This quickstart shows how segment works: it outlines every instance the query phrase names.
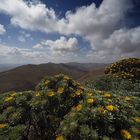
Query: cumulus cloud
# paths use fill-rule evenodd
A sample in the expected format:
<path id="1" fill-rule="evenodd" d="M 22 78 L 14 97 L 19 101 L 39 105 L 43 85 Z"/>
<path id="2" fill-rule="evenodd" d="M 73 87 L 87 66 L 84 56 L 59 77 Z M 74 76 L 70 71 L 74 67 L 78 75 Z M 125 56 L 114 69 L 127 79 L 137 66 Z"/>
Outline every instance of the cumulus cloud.
<path id="1" fill-rule="evenodd" d="M 52 9 L 47 8 L 45 4 L 39 3 L 35 4 L 31 3 L 26 3 L 25 1 L 21 0 L 6 0 L 1 3 L 0 7 L 0 11 L 9 14 L 11 17 L 11 22 L 13 25 L 20 26 L 21 28 L 33 30 L 38 30 L 48 32 L 59 32 L 65 34 L 73 34 L 87 35 L 92 34 L 96 32 L 106 33 L 110 32 L 110 30 L 114 29 L 125 13 L 129 7 L 129 4 L 128 4 L 130 0 L 104 0 L 99 8 L 96 8 L 95 4 L 93 2 L 91 5 L 78 8 L 74 14 L 70 11 L 67 12 L 65 17 L 61 19 L 58 19 L 56 14 L 54 10 Z"/>
<path id="2" fill-rule="evenodd" d="M 128 29 L 121 29 L 113 32 L 115 33 L 111 34 L 111 36 L 105 40 L 104 40 L 103 44 L 107 47 L 106 48 L 110 50 L 111 49 L 120 53 L 130 53 L 137 52 L 139 50 L 140 52 L 140 27 L 136 27 L 138 28 Z"/>
<path id="3" fill-rule="evenodd" d="M 50 8 L 50 9 L 45 6 L 47 5 L 40 3 L 35 4 L 33 3 L 28 3 L 22 0 L 5 0 L 1 3 L 0 7 L 0 11 L 9 14 L 11 17 L 11 23 L 16 26 L 20 26 L 21 28 L 33 30 L 39 30 L 45 32 L 58 32 L 62 34 L 74 34 L 85 35 L 85 36 L 97 33 L 98 33 L 100 37 L 102 35 L 103 36 L 111 32 L 112 32 L 123 16 L 130 6 L 129 4 L 128 4 L 130 0 L 104 0 L 99 8 L 96 8 L 95 4 L 93 2 L 92 4 L 88 6 L 84 6 L 79 8 L 73 13 L 70 11 L 67 12 L 64 18 L 60 19 L 58 19 L 56 14 L 54 10 Z"/>
<path id="4" fill-rule="evenodd" d="M 59 51 L 74 52 L 78 50 L 79 49 L 78 46 L 78 40 L 74 37 L 67 39 L 66 37 L 62 36 L 61 35 L 60 39 L 54 40 L 56 41 L 51 40 L 47 40 L 42 42 L 42 46 L 43 45 L 50 47 L 52 50 Z"/>
<path id="5" fill-rule="evenodd" d="M 6 30 L 3 25 L 0 24 L 0 35 L 3 35 L 6 31 Z"/>
<path id="6" fill-rule="evenodd" d="M 16 26 L 18 26 L 24 29 L 37 30 L 48 32 L 52 32 L 54 30 L 55 24 L 55 23 L 57 19 L 56 15 L 53 9 L 49 9 L 44 5 L 46 4 L 38 3 L 36 4 L 32 3 L 28 3 L 22 0 L 4 0 L 0 5 L 0 12 L 3 12 L 11 16 L 11 23 Z"/>
<path id="7" fill-rule="evenodd" d="M 80 35 L 89 36 L 93 35 L 92 37 L 96 36 L 96 38 L 100 38 L 106 36 L 111 33 L 114 29 L 118 28 L 120 21 L 124 16 L 126 11 L 130 8 L 129 1 L 130 0 L 104 0 L 98 9 L 93 2 L 92 4 L 88 6 L 84 6 L 77 9 L 75 13 L 73 13 L 70 11 L 66 13 L 66 17 L 60 20 L 59 22 L 59 26 L 58 26 L 60 34 L 62 32 L 67 34 L 74 33 Z"/>
<path id="8" fill-rule="evenodd" d="M 135 27 L 137 28 L 127 29 L 125 28 L 114 31 L 109 37 L 101 41 L 98 45 L 102 46 L 101 47 L 96 49 L 91 50 L 87 55 L 87 58 L 96 60 L 100 62 L 111 62 L 117 60 L 115 59 L 119 59 L 127 57 L 140 57 L 140 27 Z"/>

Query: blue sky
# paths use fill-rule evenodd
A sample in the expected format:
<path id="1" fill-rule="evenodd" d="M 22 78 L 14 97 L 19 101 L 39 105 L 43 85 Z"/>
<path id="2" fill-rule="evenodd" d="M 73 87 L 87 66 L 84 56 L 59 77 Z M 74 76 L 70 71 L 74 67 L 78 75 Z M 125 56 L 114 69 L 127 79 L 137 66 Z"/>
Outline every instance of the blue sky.
<path id="1" fill-rule="evenodd" d="M 15 64 L 40 63 L 53 62 L 57 63 L 64 62 L 78 62 L 109 63 L 121 58 L 130 57 L 140 57 L 140 0 L 74 0 L 76 1 L 68 0 L 13 0 L 0 0 L 1 4 L 0 5 L 0 64 Z"/>

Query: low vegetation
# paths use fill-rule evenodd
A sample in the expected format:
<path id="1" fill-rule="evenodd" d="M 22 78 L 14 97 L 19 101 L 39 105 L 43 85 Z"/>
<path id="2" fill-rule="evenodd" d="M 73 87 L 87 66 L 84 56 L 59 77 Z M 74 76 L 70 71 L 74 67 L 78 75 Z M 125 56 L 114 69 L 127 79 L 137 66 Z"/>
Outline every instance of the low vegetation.
<path id="1" fill-rule="evenodd" d="M 138 58 L 127 58 L 129 59 L 124 59 L 116 62 L 112 64 L 108 67 L 105 70 L 105 74 L 108 74 L 114 76 L 116 78 L 118 78 L 127 79 L 131 81 L 140 80 L 140 59 Z"/>
<path id="2" fill-rule="evenodd" d="M 140 108 L 139 87 L 140 83 L 138 78 L 130 80 L 128 79 L 130 78 L 116 77 L 110 73 L 109 75 L 100 78 L 92 82 L 87 82 L 83 88 L 83 86 L 66 75 L 61 74 L 53 77 L 48 77 L 43 79 L 36 87 L 36 91 L 15 92 L 11 92 L 5 93 L 0 95 L 0 140 L 26 140 L 24 139 L 33 140 L 100 140 L 140 140 Z M 139 94 L 130 94 L 135 92 Z"/>
<path id="3" fill-rule="evenodd" d="M 84 101 L 80 102 L 77 106 L 72 108 L 70 112 L 65 116 L 57 132 L 58 132 L 58 137 L 63 136 L 65 140 L 66 139 L 71 140 L 75 139 L 98 140 L 98 139 L 105 140 L 109 140 L 111 139 L 116 140 L 131 139 L 133 140 L 139 138 L 140 126 L 140 105 L 139 107 L 140 100 L 137 98 L 133 96 L 120 96 L 118 95 L 100 91 L 95 91 L 93 92 L 87 92 Z"/>
<path id="4" fill-rule="evenodd" d="M 102 90 L 112 92 L 122 92 L 128 94 L 126 93 L 130 93 L 132 96 L 132 94 L 134 95 L 139 94 L 140 88 L 140 80 L 135 80 L 135 82 L 133 82 L 127 79 L 117 78 L 113 77 L 115 76 L 110 75 L 107 75 L 99 77 L 94 80 L 90 81 L 86 81 L 85 84 L 86 87 L 89 88 L 98 90 Z"/>

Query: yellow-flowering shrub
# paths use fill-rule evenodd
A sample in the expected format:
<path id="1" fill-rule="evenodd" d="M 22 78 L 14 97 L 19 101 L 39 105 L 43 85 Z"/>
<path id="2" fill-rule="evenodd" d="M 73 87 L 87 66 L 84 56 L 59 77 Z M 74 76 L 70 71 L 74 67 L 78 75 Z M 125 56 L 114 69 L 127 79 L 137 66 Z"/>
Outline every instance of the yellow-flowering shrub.
<path id="1" fill-rule="evenodd" d="M 40 82 L 36 88 L 36 92 L 34 97 L 32 101 L 32 114 L 33 128 L 35 133 L 34 134 L 30 134 L 37 138 L 42 137 L 45 139 L 55 138 L 55 132 L 59 126 L 59 125 L 63 118 L 71 109 L 74 105 L 79 111 L 81 108 L 79 105 L 78 107 L 79 101 L 83 99 L 83 95 L 84 89 L 80 84 L 70 78 L 66 75 L 60 74 L 62 75 L 57 75 L 53 77 L 49 77 L 45 78 Z"/>
<path id="2" fill-rule="evenodd" d="M 43 79 L 36 87 L 36 91 L 16 92 L 12 92 L 0 94 L 0 140 L 66 140 L 106 140 L 110 139 L 115 140 L 123 140 L 128 139 L 132 140 L 140 138 L 140 99 L 136 96 L 126 96 L 119 94 L 112 93 L 105 91 L 99 91 L 87 88 L 87 89 L 82 86 L 77 82 L 73 80 L 67 76 L 62 74 L 52 77 L 48 77 Z"/>
<path id="3" fill-rule="evenodd" d="M 136 80 L 140 80 L 140 59 L 138 58 L 129 58 L 127 59 L 123 59 L 112 64 L 108 67 L 105 70 L 105 74 L 107 74 L 112 75 L 117 78 L 128 79 L 131 81 Z"/>
<path id="4" fill-rule="evenodd" d="M 138 116 L 140 116 L 140 109 L 139 107 L 140 99 L 133 96 L 127 96 L 127 101 L 125 96 L 121 96 L 101 91 L 94 91 L 91 96 L 91 91 L 90 94 L 86 91 L 86 96 L 82 102 L 80 104 L 80 109 L 75 108 L 73 107 L 71 111 L 66 115 L 65 116 L 63 121 L 61 121 L 61 125 L 57 131 L 57 135 L 63 137 L 63 139 L 68 140 L 74 140 L 72 139 L 80 140 L 84 140 L 82 139 L 89 140 L 124 140 L 128 139 L 129 140 L 133 140 L 136 138 L 140 139 L 140 124 L 139 120 L 140 120 Z M 92 101 L 87 102 L 88 99 L 94 99 L 94 101 L 90 100 Z M 136 116 L 138 117 L 133 117 Z"/>
<path id="5" fill-rule="evenodd" d="M 16 140 L 23 139 L 28 136 L 27 135 L 29 127 L 29 123 L 31 118 L 30 117 L 30 102 L 32 99 L 34 92 L 30 91 L 26 92 L 18 92 L 20 93 L 12 92 L 6 93 L 1 95 L 0 98 L 0 140 Z"/>

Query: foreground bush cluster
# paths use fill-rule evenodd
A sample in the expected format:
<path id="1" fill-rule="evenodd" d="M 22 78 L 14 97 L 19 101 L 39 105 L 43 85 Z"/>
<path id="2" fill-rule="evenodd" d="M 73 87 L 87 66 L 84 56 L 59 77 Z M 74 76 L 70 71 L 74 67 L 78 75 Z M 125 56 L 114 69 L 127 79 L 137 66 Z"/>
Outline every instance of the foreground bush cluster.
<path id="1" fill-rule="evenodd" d="M 139 96 L 124 94 L 124 90 L 113 92 L 109 90 L 108 80 L 113 87 L 112 82 L 116 80 L 111 77 L 106 77 L 99 81 L 97 85 L 84 87 L 66 75 L 61 74 L 53 77 L 48 77 L 43 79 L 37 86 L 35 91 L 17 92 L 13 92 L 5 93 L 0 95 L 0 140 L 140 140 L 140 100 Z M 128 80 L 130 85 L 126 86 L 127 91 L 130 86 L 135 83 Z M 120 85 L 120 82 L 124 80 L 122 78 L 121 81 L 117 81 Z"/>
<path id="2" fill-rule="evenodd" d="M 66 139 L 71 140 L 75 139 L 78 140 L 78 139 L 83 140 L 83 139 L 90 140 L 111 140 L 109 139 L 116 140 L 120 140 L 127 139 L 136 140 L 140 138 L 140 102 L 139 98 L 137 98 L 133 96 L 120 96 L 111 94 L 111 93 L 99 91 L 95 91 L 93 92 L 87 92 L 84 101 L 79 102 L 77 106 L 72 108 L 70 112 L 65 116 L 63 121 L 62 121 L 58 130 L 58 136 L 63 136 L 65 140 Z"/>
<path id="3" fill-rule="evenodd" d="M 136 140 L 140 138 L 140 99 L 134 96 L 121 96 L 107 92 L 88 89 L 84 89 L 80 84 L 74 81 L 66 75 L 57 75 L 57 76 L 46 78 L 42 80 L 36 88 L 35 92 L 31 91 L 23 92 L 15 93 L 17 92 L 11 92 L 6 94 L 2 94 L 0 98 L 0 139 L 5 140 L 20 140 L 24 139 L 35 140 L 47 140 L 45 139 L 54 140 L 84 140 L 82 139 L 90 140 L 99 139 L 103 140 L 114 139 L 118 140 L 129 139 Z"/>
<path id="4" fill-rule="evenodd" d="M 140 59 L 138 58 L 127 58 L 129 59 L 124 59 L 116 62 L 112 64 L 108 67 L 106 68 L 105 73 L 106 74 L 112 75 L 116 78 L 118 78 L 129 79 L 130 81 L 139 80 L 140 80 Z"/>
<path id="5" fill-rule="evenodd" d="M 57 75 L 54 77 L 49 77 L 42 80 L 36 88 L 36 92 L 30 91 L 17 93 L 15 92 L 11 92 L 6 94 L 2 94 L 0 98 L 0 139 L 5 140 L 13 140 L 22 139 L 37 140 L 42 139 L 40 140 L 45 140 L 47 139 L 52 140 L 56 138 L 56 131 L 64 117 L 71 109 L 72 107 L 77 105 L 79 102 L 83 100 L 84 90 L 84 88 L 78 83 L 67 76 L 65 75 Z"/>

